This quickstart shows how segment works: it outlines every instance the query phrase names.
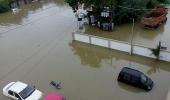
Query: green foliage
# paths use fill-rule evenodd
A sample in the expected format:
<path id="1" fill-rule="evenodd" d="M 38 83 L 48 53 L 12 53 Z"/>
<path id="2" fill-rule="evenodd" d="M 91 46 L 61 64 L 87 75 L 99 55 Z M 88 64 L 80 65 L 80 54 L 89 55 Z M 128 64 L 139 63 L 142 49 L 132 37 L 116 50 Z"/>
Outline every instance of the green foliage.
<path id="1" fill-rule="evenodd" d="M 10 9 L 9 4 L 14 0 L 0 0 L 0 13 L 8 11 Z"/>
<path id="2" fill-rule="evenodd" d="M 66 1 L 69 5 L 70 6 L 73 8 L 74 11 L 76 9 L 78 5 L 77 5 L 80 0 L 65 0 L 65 3 Z"/>
<path id="3" fill-rule="evenodd" d="M 157 49 L 151 49 L 153 55 L 158 59 L 159 59 L 161 47 L 161 43 L 159 43 L 159 45 L 155 48 Z"/>
<path id="4" fill-rule="evenodd" d="M 138 20 L 141 16 L 147 12 L 149 11 L 147 10 L 135 10 L 138 9 L 150 9 L 158 7 L 165 7 L 170 1 L 170 0 L 66 0 L 67 4 L 68 2 L 70 6 L 74 8 L 76 5 L 77 7 L 78 2 L 82 2 L 87 6 L 91 4 L 95 5 L 94 6 L 94 15 L 98 17 L 100 14 L 100 12 L 104 6 L 106 6 L 110 7 L 110 10 L 113 11 L 115 16 L 113 16 L 113 21 L 117 24 L 125 23 L 126 22 L 130 22 L 133 17 L 136 20 Z M 127 8 L 132 8 L 130 9 L 125 9 Z"/>
<path id="5" fill-rule="evenodd" d="M 146 9 L 150 9 L 160 7 L 164 7 L 164 5 L 162 5 L 162 3 L 156 0 L 118 0 L 117 5 L 120 5 L 117 7 L 115 8 L 117 8 L 115 12 L 116 12 L 115 21 L 116 24 L 120 24 L 126 22 L 130 22 L 131 20 L 129 19 L 134 18 L 136 20 L 140 19 L 142 15 L 150 11 L 148 10 L 144 10 Z M 131 8 L 133 9 L 129 9 L 121 8 L 123 7 L 130 8 Z M 140 10 L 135 10 L 137 9 L 142 9 Z M 119 6 L 123 6 L 121 7 L 120 7 Z"/>

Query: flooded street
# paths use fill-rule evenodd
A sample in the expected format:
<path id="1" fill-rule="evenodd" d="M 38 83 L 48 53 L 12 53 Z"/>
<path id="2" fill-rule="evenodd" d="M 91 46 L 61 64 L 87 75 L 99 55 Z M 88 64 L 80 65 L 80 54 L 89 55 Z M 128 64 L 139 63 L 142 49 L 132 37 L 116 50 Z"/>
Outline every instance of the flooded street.
<path id="1" fill-rule="evenodd" d="M 2 88 L 8 83 L 12 81 L 20 81 L 34 85 L 45 94 L 52 91 L 57 92 L 67 98 L 67 100 L 165 100 L 170 86 L 170 63 L 149 59 L 137 56 L 131 56 L 125 53 L 85 44 L 72 41 L 72 35 L 71 33 L 77 30 L 77 22 L 71 8 L 66 5 L 63 0 L 40 0 L 42 1 L 22 7 L 19 13 L 14 15 L 10 12 L 6 13 L 0 15 L 0 87 L 1 91 L 0 96 L 0 100 L 10 100 L 10 99 L 2 95 Z M 122 83 L 117 83 L 117 76 L 121 69 L 126 66 L 134 68 L 139 70 L 151 77 L 155 84 L 152 91 L 148 92 Z M 141 29 L 136 24 L 134 39 L 134 43 L 143 45 L 152 46 L 157 44 L 152 40 L 159 41 L 160 39 L 168 45 L 168 49 L 170 50 L 170 44 L 168 44 L 169 33 L 170 21 L 168 20 L 165 26 L 161 25 L 157 30 L 152 31 Z M 111 37 L 125 41 L 129 41 L 129 32 L 132 26 L 123 25 L 120 27 L 116 27 L 114 32 L 111 34 L 106 32 L 105 34 L 110 34 Z M 52 81 L 61 81 L 63 88 L 60 90 L 56 90 L 48 84 Z M 87 27 L 86 33 L 98 33 L 105 36 L 104 33 L 100 33 L 97 28 L 91 27 L 93 28 Z M 117 33 L 119 29 L 126 34 Z M 114 37 L 115 34 L 118 37 Z"/>
<path id="2" fill-rule="evenodd" d="M 166 46 L 168 51 L 170 51 L 170 45 L 169 41 L 170 33 L 170 9 L 169 12 L 167 16 L 168 19 L 166 23 L 161 24 L 157 29 L 145 29 L 140 22 L 135 22 L 134 31 L 133 40 L 133 44 L 139 45 L 147 47 L 155 48 L 158 44 L 160 40 L 162 43 L 162 45 Z M 113 32 L 109 32 L 103 31 L 98 28 L 94 27 L 88 27 L 90 26 L 85 27 L 86 29 L 85 33 L 88 34 L 99 36 L 100 36 L 111 39 L 123 41 L 128 42 L 130 43 L 132 36 L 132 23 L 130 24 L 125 24 L 117 26 L 115 26 Z"/>

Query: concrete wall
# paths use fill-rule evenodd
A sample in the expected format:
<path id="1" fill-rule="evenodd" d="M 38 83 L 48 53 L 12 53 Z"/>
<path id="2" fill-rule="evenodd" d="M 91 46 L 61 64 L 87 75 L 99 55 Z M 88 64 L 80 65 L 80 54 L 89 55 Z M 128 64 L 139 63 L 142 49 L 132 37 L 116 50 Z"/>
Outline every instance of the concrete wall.
<path id="1" fill-rule="evenodd" d="M 125 42 L 114 40 L 104 38 L 90 35 L 77 33 L 73 33 L 73 40 L 76 40 L 77 41 L 86 43 L 99 46 L 108 48 L 121 51 L 129 53 L 131 53 L 131 44 Z M 157 58 L 152 54 L 151 48 L 147 48 L 142 46 L 137 45 L 133 45 L 132 48 L 132 54 L 134 54 L 150 58 L 155 58 L 153 59 Z M 163 49 L 160 53 L 160 60 L 166 61 L 170 62 L 170 52 L 166 51 L 163 51 Z"/>
<path id="2" fill-rule="evenodd" d="M 109 48 L 109 42 L 108 44 L 109 41 L 105 39 L 94 37 L 90 37 L 91 41 L 91 44 L 100 46 Z"/>
<path id="3" fill-rule="evenodd" d="M 74 36 L 73 34 L 74 40 L 86 43 L 90 43 L 89 38 L 89 36 L 80 34 L 74 34 Z"/>
<path id="4" fill-rule="evenodd" d="M 133 54 L 134 54 L 147 57 L 152 58 L 156 58 L 153 54 L 152 56 L 152 52 L 151 49 L 140 46 L 133 46 Z"/>
<path id="5" fill-rule="evenodd" d="M 170 52 L 165 51 L 161 51 L 160 54 L 160 60 L 166 61 L 170 62 Z"/>
<path id="6" fill-rule="evenodd" d="M 130 53 L 131 51 L 131 45 L 127 43 L 123 42 L 125 43 L 117 41 L 115 41 L 111 40 L 113 41 L 110 41 L 110 48 L 113 49 L 126 52 Z"/>

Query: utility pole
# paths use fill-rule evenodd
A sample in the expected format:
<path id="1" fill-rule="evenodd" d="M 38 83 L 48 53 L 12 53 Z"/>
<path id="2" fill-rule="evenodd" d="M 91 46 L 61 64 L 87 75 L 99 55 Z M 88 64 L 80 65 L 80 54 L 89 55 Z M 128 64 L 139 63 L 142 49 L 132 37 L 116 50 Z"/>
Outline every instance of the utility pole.
<path id="1" fill-rule="evenodd" d="M 131 46 L 131 50 L 130 55 L 134 54 L 133 53 L 133 42 L 134 30 L 134 18 L 132 18 L 133 24 L 132 23 L 131 36 L 131 41 L 130 42 Z"/>

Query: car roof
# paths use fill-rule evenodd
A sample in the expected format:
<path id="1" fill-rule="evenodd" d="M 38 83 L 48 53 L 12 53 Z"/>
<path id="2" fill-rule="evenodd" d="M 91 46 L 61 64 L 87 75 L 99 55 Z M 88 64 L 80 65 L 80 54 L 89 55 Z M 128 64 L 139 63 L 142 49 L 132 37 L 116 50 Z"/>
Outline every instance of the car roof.
<path id="1" fill-rule="evenodd" d="M 22 82 L 18 82 L 20 81 L 16 82 L 8 89 L 14 92 L 19 93 L 27 87 L 28 85 Z"/>
<path id="2" fill-rule="evenodd" d="M 137 70 L 131 68 L 125 67 L 120 71 L 124 73 L 125 73 L 138 77 L 140 77 L 143 73 Z"/>

